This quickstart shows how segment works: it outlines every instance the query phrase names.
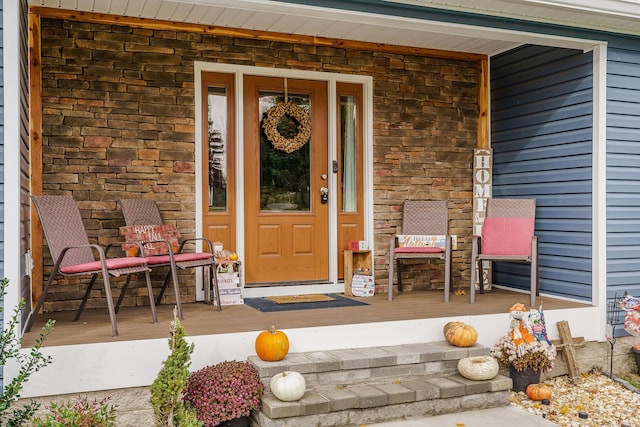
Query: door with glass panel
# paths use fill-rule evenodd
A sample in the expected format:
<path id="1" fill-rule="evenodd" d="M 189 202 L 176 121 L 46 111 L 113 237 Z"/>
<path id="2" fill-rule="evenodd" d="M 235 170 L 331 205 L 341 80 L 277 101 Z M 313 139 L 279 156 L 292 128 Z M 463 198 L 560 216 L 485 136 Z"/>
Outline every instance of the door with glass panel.
<path id="1" fill-rule="evenodd" d="M 328 222 L 329 194 L 327 132 L 327 82 L 268 77 L 244 76 L 244 211 L 245 257 L 246 263 L 245 284 L 315 283 L 326 282 L 329 277 L 329 226 Z"/>

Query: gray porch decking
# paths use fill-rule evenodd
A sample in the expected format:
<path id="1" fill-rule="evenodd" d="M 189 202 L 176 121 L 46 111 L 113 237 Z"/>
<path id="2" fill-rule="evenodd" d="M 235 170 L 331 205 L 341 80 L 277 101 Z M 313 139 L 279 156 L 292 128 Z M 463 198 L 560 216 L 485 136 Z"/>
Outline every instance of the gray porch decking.
<path id="1" fill-rule="evenodd" d="M 361 299 L 371 304 L 367 306 L 263 313 L 245 305 L 225 306 L 219 313 L 213 306 L 202 303 L 184 304 L 185 318 L 182 322 L 188 335 L 210 335 L 264 330 L 272 324 L 281 329 L 396 321 L 445 317 L 506 313 L 515 302 L 527 302 L 528 294 L 494 289 L 483 295 L 476 295 L 476 304 L 469 304 L 469 295 L 451 295 L 451 303 L 444 303 L 442 291 L 417 291 L 396 293 L 393 301 L 388 303 L 386 293 L 379 293 L 372 297 Z M 173 305 L 158 305 L 158 324 L 152 324 L 149 307 L 122 308 L 117 316 L 119 336 L 112 338 L 107 309 L 86 310 L 77 323 L 72 320 L 75 312 L 55 312 L 37 316 L 32 330 L 23 336 L 23 347 L 31 347 L 48 317 L 56 320 L 56 325 L 44 344 L 47 346 L 152 339 L 168 337 Z M 544 310 L 590 307 L 589 305 L 542 296 L 537 298 L 536 305 L 543 301 Z"/>

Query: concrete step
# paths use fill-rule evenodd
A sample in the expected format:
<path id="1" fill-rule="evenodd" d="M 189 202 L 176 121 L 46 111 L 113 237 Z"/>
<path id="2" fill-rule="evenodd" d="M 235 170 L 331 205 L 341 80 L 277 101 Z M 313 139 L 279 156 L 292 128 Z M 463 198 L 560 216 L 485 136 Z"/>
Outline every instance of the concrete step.
<path id="1" fill-rule="evenodd" d="M 358 349 L 335 350 L 323 352 L 291 353 L 281 362 L 265 362 L 254 356 L 249 359 L 258 369 L 266 389 L 260 412 L 253 414 L 254 424 L 261 427 L 326 426 L 351 426 L 425 415 L 431 415 L 508 405 L 509 393 L 512 383 L 510 378 L 499 375 L 490 381 L 474 381 L 461 377 L 457 372 L 457 363 L 460 358 L 487 355 L 490 349 L 477 345 L 467 348 L 457 348 L 444 341 L 418 344 Z M 298 402 L 281 402 L 267 389 L 272 376 L 286 370 L 301 372 L 307 382 L 307 392 Z"/>

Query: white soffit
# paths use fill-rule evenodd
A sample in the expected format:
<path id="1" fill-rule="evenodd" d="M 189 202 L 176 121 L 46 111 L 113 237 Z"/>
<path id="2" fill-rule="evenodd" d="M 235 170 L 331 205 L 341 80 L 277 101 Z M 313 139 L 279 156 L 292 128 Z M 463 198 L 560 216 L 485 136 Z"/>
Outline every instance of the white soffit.
<path id="1" fill-rule="evenodd" d="M 590 50 L 597 42 L 536 34 L 400 17 L 325 8 L 272 1 L 248 0 L 29 0 L 30 5 L 75 11 L 79 11 L 225 27 L 379 43 L 384 44 L 479 54 L 491 56 L 525 44 L 536 44 L 584 50 Z M 455 3 L 465 3 L 464 0 L 447 1 L 443 0 L 412 0 L 396 2 L 418 4 L 425 6 L 456 8 Z M 504 2 L 493 0 L 480 0 L 480 5 L 492 3 L 531 3 L 525 0 Z"/>
<path id="2" fill-rule="evenodd" d="M 406 4 L 478 14 L 495 16 L 581 28 L 599 30 L 625 34 L 640 35 L 640 0 L 635 0 L 384 0 L 393 3 Z"/>

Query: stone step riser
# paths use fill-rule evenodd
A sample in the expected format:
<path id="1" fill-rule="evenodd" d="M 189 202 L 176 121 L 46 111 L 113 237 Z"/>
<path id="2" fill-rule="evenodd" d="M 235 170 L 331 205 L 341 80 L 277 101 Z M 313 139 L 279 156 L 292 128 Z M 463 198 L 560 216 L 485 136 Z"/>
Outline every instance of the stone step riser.
<path id="1" fill-rule="evenodd" d="M 505 391 L 511 387 L 511 379 L 500 375 L 493 379 L 486 381 L 472 381 L 457 375 L 444 377 L 436 375 L 425 374 L 400 377 L 395 380 L 380 381 L 342 386 L 332 385 L 309 387 L 301 399 L 294 402 L 282 402 L 269 393 L 262 398 L 262 412 L 271 419 L 294 417 L 305 415 L 314 415 L 342 410 L 386 406 L 392 404 L 449 398 L 481 393 Z"/>
<path id="2" fill-rule="evenodd" d="M 457 371 L 457 361 L 442 361 L 413 364 L 407 365 L 388 366 L 376 368 L 331 371 L 302 374 L 307 384 L 307 387 L 330 384 L 341 385 L 355 384 L 377 379 L 386 378 L 400 377 L 408 375 L 427 374 L 454 375 Z M 261 378 L 265 386 L 265 391 L 269 392 L 269 385 L 271 376 Z"/>
<path id="3" fill-rule="evenodd" d="M 341 410 L 315 415 L 303 415 L 291 418 L 271 419 L 263 413 L 254 414 L 254 419 L 260 427 L 351 427 L 366 424 L 424 416 L 432 416 L 449 413 L 505 406 L 509 405 L 509 391 L 496 392 L 475 394 L 443 399 L 426 400 L 414 402 L 406 402 L 379 407 Z"/>

